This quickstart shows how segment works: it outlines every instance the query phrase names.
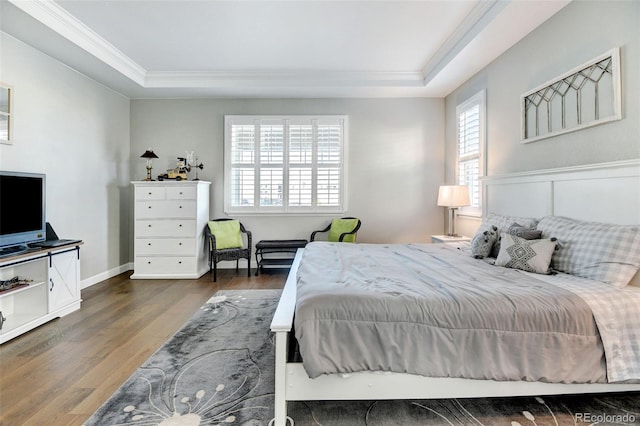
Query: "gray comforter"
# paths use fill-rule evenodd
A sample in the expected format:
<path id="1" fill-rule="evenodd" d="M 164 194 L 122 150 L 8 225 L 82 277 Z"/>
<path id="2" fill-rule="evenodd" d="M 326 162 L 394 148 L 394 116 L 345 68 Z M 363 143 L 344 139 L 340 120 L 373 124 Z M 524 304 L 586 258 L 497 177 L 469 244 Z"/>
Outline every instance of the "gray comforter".
<path id="1" fill-rule="evenodd" d="M 435 377 L 456 377 L 482 379 L 558 382 L 606 382 L 606 369 L 602 343 L 590 308 L 581 298 L 569 291 L 517 270 L 496 267 L 475 259 L 450 244 L 385 245 L 373 244 L 343 244 L 316 242 L 306 246 L 297 276 L 297 302 L 294 325 L 305 370 L 312 379 L 324 374 L 366 371 L 391 371 Z"/>

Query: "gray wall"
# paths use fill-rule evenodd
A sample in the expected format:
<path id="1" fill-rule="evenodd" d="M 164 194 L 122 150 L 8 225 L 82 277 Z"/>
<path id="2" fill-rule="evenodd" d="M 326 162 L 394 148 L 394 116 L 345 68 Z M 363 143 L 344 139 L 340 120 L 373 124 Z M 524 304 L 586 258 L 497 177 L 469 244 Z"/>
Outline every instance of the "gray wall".
<path id="1" fill-rule="evenodd" d="M 458 104 L 482 89 L 486 89 L 487 99 L 487 175 L 496 175 L 508 173 L 596 163 L 636 158 L 640 157 L 640 7 L 639 1 L 574 1 L 460 87 L 446 98 L 446 180 L 453 183 L 455 172 L 455 109 Z M 520 143 L 520 95 L 615 47 L 621 47 L 622 102 L 623 119 L 618 121 L 526 144 Z M 459 220 L 459 229 L 467 235 L 474 233 L 478 220 Z"/>
<path id="2" fill-rule="evenodd" d="M 0 32 L 1 53 L 0 62 L 0 80 L 14 87 L 14 124 L 12 145 L 0 145 L 0 169 L 5 170 L 45 173 L 47 177 L 47 218 L 61 238 L 79 238 L 85 241 L 81 251 L 81 277 L 85 286 L 94 283 L 118 272 L 129 260 L 129 208 L 128 204 L 130 155 L 129 150 L 129 100 L 63 65 L 50 57 Z"/>
<path id="3" fill-rule="evenodd" d="M 184 156 L 184 150 L 194 150 L 205 165 L 199 177 L 212 181 L 211 217 L 223 217 L 223 119 L 225 114 L 275 115 L 280 114 L 345 114 L 349 117 L 348 181 L 348 214 L 362 218 L 363 225 L 358 235 L 358 242 L 405 242 L 428 241 L 430 234 L 443 232 L 443 210 L 436 206 L 437 190 L 443 178 L 444 104 L 442 99 L 417 99 L 249 99 L 161 100 L 132 100 L 131 105 L 131 177 L 141 180 L 145 174 L 144 160 L 139 157 L 147 147 L 152 147 L 160 158 L 154 161 L 154 177 L 165 169 L 175 167 L 176 156 Z M 254 233 L 254 240 L 284 238 L 308 238 L 311 231 L 325 225 L 331 218 L 326 216 L 302 216 L 284 217 L 244 216 L 239 218 Z"/>

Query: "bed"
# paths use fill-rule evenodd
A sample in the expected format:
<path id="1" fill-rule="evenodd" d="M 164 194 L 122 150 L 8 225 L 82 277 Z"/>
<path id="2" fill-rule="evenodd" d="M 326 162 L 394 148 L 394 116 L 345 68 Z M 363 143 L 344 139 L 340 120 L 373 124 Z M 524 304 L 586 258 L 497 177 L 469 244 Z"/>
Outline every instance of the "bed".
<path id="1" fill-rule="evenodd" d="M 640 287 L 628 286 L 622 288 L 572 274 L 545 275 L 494 266 L 470 256 L 468 245 L 430 244 L 342 246 L 320 242 L 297 253 L 271 325 L 276 341 L 276 369 L 275 425 L 286 425 L 286 401 L 304 400 L 379 399 L 418 399 L 640 391 L 640 352 L 637 348 L 639 327 L 632 322 L 640 316 Z M 484 179 L 484 206 L 499 219 L 519 217 L 544 218 L 540 224 L 549 233 L 559 233 L 565 241 L 565 216 L 577 221 L 605 222 L 611 227 L 594 231 L 606 236 L 620 224 L 640 224 L 640 191 L 623 193 L 619 188 L 640 188 L 640 161 L 629 161 L 558 170 L 549 170 Z M 521 351 L 526 356 L 509 358 L 510 348 L 523 344 L 516 335 L 527 334 L 526 345 L 549 348 L 546 357 L 535 357 L 536 350 Z M 495 299 L 505 299 L 518 306 L 518 311 L 530 311 L 533 319 L 513 319 L 510 309 L 491 305 Z M 303 363 L 295 361 L 292 336 L 294 315 Z M 505 348 L 499 350 L 494 363 L 477 348 L 495 348 L 498 341 L 507 342 Z M 638 264 L 625 258 L 619 263 L 627 276 Z M 355 327 L 372 316 L 379 321 L 369 329 Z M 397 291 L 409 281 L 417 277 L 421 285 Z M 424 298 L 439 300 L 435 307 L 422 308 Z M 356 292 L 366 302 L 355 306 L 350 297 Z M 506 310 L 506 317 L 492 317 L 486 312 Z M 578 242 L 563 247 L 583 254 Z M 520 291 L 513 283 L 535 289 L 533 294 Z M 541 308 L 545 300 L 554 300 L 558 307 Z M 461 353 L 475 353 L 473 359 L 458 360 Z M 616 318 L 609 313 L 620 310 L 619 303 L 627 310 Z M 570 269 L 576 262 L 569 253 L 565 259 Z M 445 292 L 453 303 L 440 305 Z M 481 293 L 468 286 L 479 280 Z M 620 317 L 633 319 L 630 324 L 620 325 Z M 630 334 L 619 336 L 616 329 L 631 330 Z M 600 333 L 599 329 L 611 328 L 612 334 Z M 455 287 L 439 285 L 445 279 Z M 473 294 L 470 300 L 462 300 L 465 293 Z M 457 337 L 451 329 L 464 330 Z M 351 355 L 343 347 L 356 348 Z M 343 269 L 329 266 L 343 263 Z M 571 336 L 563 341 L 559 336 Z"/>

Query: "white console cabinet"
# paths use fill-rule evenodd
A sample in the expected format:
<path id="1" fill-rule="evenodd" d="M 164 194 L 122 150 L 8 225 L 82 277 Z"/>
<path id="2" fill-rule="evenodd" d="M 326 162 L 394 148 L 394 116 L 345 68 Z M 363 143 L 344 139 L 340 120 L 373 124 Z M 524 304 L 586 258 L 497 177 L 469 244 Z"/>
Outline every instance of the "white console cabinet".
<path id="1" fill-rule="evenodd" d="M 16 337 L 55 318 L 64 316 L 79 309 L 81 304 L 80 289 L 80 265 L 79 256 L 81 243 L 50 249 L 38 249 L 22 254 L 0 259 L 0 279 L 9 280 L 14 277 L 29 280 L 29 285 L 23 286 L 0 292 L 0 312 L 4 320 L 0 332 L 0 344 Z"/>
<path id="2" fill-rule="evenodd" d="M 208 271 L 207 250 L 205 242 L 204 229 L 209 219 L 210 182 L 202 181 L 134 181 L 134 188 L 134 272 L 130 278 L 137 279 L 186 278 L 197 279 Z"/>

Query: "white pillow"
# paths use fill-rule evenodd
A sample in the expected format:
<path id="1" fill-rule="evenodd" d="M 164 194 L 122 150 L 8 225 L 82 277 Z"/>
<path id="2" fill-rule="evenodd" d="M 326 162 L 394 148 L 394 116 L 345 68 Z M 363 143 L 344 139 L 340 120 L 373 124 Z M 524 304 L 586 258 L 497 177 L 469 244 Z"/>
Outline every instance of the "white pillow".
<path id="1" fill-rule="evenodd" d="M 502 239 L 500 249 L 495 265 L 527 271 L 542 274 L 546 274 L 550 273 L 550 268 L 551 258 L 556 247 L 556 241 L 551 239 L 526 240 L 517 236 L 504 233 Z"/>

